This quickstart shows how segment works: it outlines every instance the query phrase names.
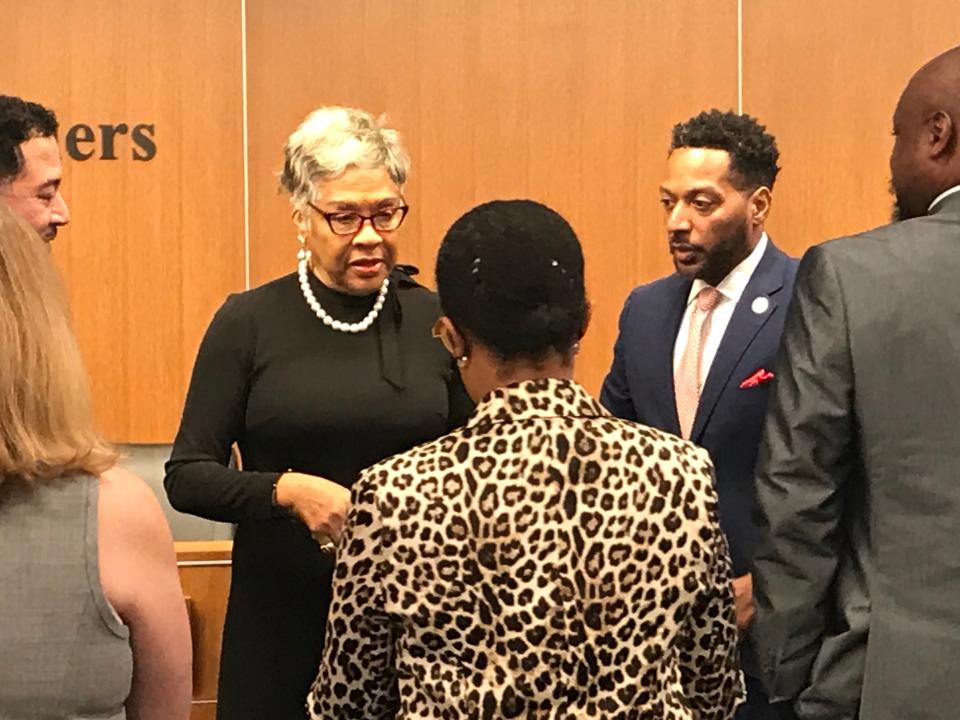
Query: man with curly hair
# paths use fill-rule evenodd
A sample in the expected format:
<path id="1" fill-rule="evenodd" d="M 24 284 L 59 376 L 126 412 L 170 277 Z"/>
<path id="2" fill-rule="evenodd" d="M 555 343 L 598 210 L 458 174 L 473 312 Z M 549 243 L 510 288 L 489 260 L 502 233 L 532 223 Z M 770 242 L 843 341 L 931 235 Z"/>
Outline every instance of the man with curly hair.
<path id="1" fill-rule="evenodd" d="M 58 123 L 54 112 L 40 105 L 14 96 L 0 95 L 0 200 L 22 217 L 48 242 L 54 239 L 59 228 L 70 221 L 69 209 L 60 192 L 62 177 L 62 167 L 57 139 Z"/>
<path id="2" fill-rule="evenodd" d="M 613 414 L 680 435 L 708 449 L 714 463 L 721 524 L 732 556 L 738 624 L 745 634 L 741 657 L 749 696 L 738 712 L 737 720 L 765 720 L 779 716 L 776 708 L 769 705 L 759 679 L 759 666 L 748 635 L 753 615 L 751 561 L 757 537 L 754 471 L 773 365 L 780 342 L 785 312 L 792 290 L 797 262 L 776 248 L 763 229 L 770 210 L 779 154 L 774 137 L 752 117 L 712 109 L 675 126 L 660 196 L 665 215 L 668 245 L 676 273 L 633 290 L 623 307 L 613 363 L 602 389 L 601 401 Z"/>

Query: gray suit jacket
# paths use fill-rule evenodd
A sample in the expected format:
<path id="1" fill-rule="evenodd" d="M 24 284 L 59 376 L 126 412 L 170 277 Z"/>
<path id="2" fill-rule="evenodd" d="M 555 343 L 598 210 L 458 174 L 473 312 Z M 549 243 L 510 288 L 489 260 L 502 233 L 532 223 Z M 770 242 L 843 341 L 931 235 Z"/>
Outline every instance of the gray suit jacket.
<path id="1" fill-rule="evenodd" d="M 944 199 L 929 216 L 891 225 L 812 248 L 802 259 L 788 316 L 758 463 L 761 538 L 754 571 L 758 628 L 754 634 L 772 700 L 792 700 L 800 719 L 914 720 L 955 717 L 960 699 L 960 554 L 953 545 L 960 528 L 960 194 Z"/>

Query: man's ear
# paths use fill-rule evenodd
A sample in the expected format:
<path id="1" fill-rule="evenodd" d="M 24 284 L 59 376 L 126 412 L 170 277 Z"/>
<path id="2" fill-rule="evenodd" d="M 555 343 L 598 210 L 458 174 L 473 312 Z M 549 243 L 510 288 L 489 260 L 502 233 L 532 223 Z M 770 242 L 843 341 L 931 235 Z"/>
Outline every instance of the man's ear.
<path id="1" fill-rule="evenodd" d="M 750 199 L 750 205 L 749 216 L 752 223 L 756 225 L 761 225 L 765 223 L 769 214 L 772 203 L 772 194 L 771 189 L 765 186 L 761 186 L 754 191 Z"/>
<path id="2" fill-rule="evenodd" d="M 946 111 L 938 110 L 932 112 L 926 119 L 924 125 L 924 138 L 928 156 L 932 159 L 943 159 L 953 154 L 957 146 L 957 133 L 958 129 L 951 116 Z"/>

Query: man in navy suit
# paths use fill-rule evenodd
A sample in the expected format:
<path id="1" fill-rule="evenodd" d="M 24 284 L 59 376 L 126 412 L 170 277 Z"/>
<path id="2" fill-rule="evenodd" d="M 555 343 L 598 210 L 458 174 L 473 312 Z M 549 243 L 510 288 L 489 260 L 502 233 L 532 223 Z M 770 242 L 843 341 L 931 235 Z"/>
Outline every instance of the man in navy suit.
<path id="1" fill-rule="evenodd" d="M 749 116 L 711 110 L 674 127 L 666 179 L 660 189 L 674 274 L 633 290 L 623 307 L 613 363 L 602 389 L 601 401 L 613 414 L 686 437 L 709 451 L 715 465 L 720 517 L 732 557 L 738 623 L 746 634 L 753 616 L 751 562 L 758 534 L 754 518 L 756 503 L 754 473 L 769 387 L 798 262 L 778 250 L 763 230 L 770 209 L 779 155 L 774 137 Z M 759 665 L 746 641 L 742 657 L 749 696 L 737 713 L 737 720 L 764 720 L 780 716 L 776 707 L 769 706 L 759 680 Z"/>

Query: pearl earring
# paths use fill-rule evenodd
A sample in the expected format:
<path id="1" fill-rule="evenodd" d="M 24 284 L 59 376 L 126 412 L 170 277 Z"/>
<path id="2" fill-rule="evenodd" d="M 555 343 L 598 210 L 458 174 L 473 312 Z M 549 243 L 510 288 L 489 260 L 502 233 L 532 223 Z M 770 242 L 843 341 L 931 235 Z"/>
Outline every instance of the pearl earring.
<path id="1" fill-rule="evenodd" d="M 306 241 L 304 236 L 301 232 L 298 236 L 298 239 L 300 244 L 300 248 L 297 254 L 298 261 L 309 261 L 311 256 L 311 252 L 306 246 Z"/>
<path id="2" fill-rule="evenodd" d="M 469 360 L 468 355 L 463 355 L 456 360 L 457 364 L 459 368 L 464 368 L 468 364 Z"/>

